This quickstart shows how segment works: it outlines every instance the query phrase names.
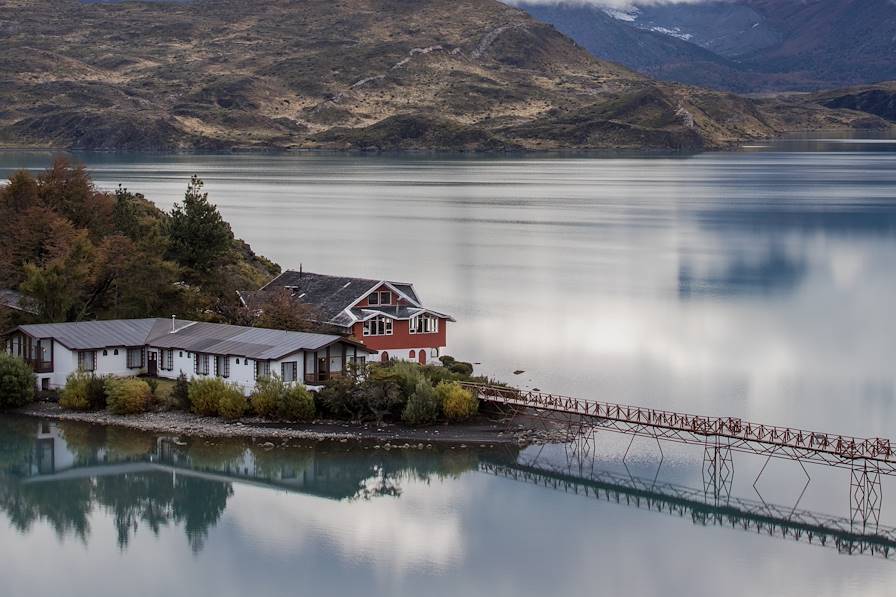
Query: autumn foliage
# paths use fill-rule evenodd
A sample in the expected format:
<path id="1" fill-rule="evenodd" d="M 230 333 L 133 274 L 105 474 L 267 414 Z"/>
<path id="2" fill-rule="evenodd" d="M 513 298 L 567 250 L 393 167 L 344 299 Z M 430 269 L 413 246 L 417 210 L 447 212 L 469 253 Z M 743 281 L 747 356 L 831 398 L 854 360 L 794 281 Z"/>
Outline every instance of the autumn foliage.
<path id="1" fill-rule="evenodd" d="M 236 238 L 202 189 L 202 181 L 194 176 L 188 186 L 184 201 L 168 214 L 143 197 L 120 187 L 112 193 L 97 189 L 84 168 L 59 158 L 46 171 L 36 176 L 26 171 L 16 172 L 0 190 L 0 288 L 17 289 L 29 298 L 37 311 L 36 319 L 45 322 L 73 321 L 95 319 L 181 316 L 226 321 L 235 308 L 236 290 L 257 287 L 280 269 L 253 253 L 246 244 Z"/>

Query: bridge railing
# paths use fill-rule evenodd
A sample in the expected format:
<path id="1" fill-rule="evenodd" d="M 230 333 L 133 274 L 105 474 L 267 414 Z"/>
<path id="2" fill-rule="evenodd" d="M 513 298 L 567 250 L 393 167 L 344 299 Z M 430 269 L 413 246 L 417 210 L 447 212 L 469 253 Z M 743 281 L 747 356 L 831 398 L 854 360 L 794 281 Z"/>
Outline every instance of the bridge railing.
<path id="1" fill-rule="evenodd" d="M 734 417 L 710 417 L 650 408 L 580 399 L 543 392 L 468 382 L 463 382 L 463 386 L 472 391 L 482 400 L 534 409 L 676 430 L 703 436 L 715 436 L 832 454 L 847 460 L 866 459 L 891 462 L 896 462 L 896 455 L 889 439 L 881 438 L 863 438 L 754 423 Z"/>

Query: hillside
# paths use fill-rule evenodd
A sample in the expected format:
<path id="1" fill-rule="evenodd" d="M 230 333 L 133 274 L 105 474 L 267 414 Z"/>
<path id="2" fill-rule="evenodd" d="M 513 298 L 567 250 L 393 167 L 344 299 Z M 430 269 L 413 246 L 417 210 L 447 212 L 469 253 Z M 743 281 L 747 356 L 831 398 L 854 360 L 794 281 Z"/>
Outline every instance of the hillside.
<path id="1" fill-rule="evenodd" d="M 473 149 L 478 150 L 580 148 L 697 149 L 723 146 L 746 139 L 771 136 L 791 128 L 851 126 L 856 114 L 817 108 L 783 117 L 748 99 L 650 80 L 614 63 L 597 60 L 552 27 L 535 21 L 525 12 L 493 0 L 345 0 L 265 1 L 206 0 L 184 3 L 83 3 L 72 0 L 0 0 L 0 146 L 52 146 L 85 149 L 218 149 L 250 148 Z"/>
<path id="2" fill-rule="evenodd" d="M 570 36 L 597 57 L 616 61 L 638 71 L 660 79 L 741 92 L 784 90 L 812 90 L 896 79 L 896 36 L 896 3 L 886 0 L 722 0 L 697 3 L 638 4 L 636 0 L 632 9 L 621 11 L 573 2 L 557 4 L 518 4 L 537 18 L 554 25 L 562 32 Z M 628 40 L 623 45 L 614 42 L 621 38 Z"/>

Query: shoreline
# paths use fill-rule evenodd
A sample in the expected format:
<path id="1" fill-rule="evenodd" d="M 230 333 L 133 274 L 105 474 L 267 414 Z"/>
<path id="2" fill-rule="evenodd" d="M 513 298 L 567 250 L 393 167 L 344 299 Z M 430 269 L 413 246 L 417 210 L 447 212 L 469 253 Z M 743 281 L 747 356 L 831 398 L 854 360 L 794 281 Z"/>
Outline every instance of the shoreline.
<path id="1" fill-rule="evenodd" d="M 446 424 L 423 427 L 408 427 L 400 424 L 386 423 L 378 426 L 374 423 L 358 423 L 324 420 L 298 424 L 277 424 L 258 418 L 247 418 L 232 424 L 216 417 L 205 417 L 179 411 L 154 412 L 135 415 L 114 415 L 106 411 L 86 412 L 65 410 L 56 403 L 38 402 L 25 407 L 8 411 L 9 415 L 119 427 L 150 433 L 179 435 L 202 438 L 225 438 L 295 440 L 332 440 L 341 441 L 430 444 L 476 445 L 486 447 L 498 445 L 513 445 L 523 447 L 534 444 L 554 443 L 559 440 L 547 432 L 519 423 L 509 427 L 505 424 L 490 420 L 481 415 L 470 422 L 461 424 Z"/>

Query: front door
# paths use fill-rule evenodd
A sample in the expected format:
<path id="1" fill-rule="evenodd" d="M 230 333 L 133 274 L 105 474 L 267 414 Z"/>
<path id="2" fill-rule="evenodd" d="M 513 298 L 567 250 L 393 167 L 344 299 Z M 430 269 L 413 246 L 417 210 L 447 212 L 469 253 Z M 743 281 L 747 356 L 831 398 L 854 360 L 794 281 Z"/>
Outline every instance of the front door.
<path id="1" fill-rule="evenodd" d="M 318 381 L 327 381 L 329 378 L 329 363 L 327 357 L 322 357 L 318 359 Z"/>
<path id="2" fill-rule="evenodd" d="M 147 367 L 147 371 L 148 375 L 154 377 L 158 375 L 158 353 L 151 350 L 148 354 Z"/>
<path id="3" fill-rule="evenodd" d="M 422 366 L 426 364 L 426 351 L 424 350 L 420 350 L 419 353 L 419 362 Z"/>

